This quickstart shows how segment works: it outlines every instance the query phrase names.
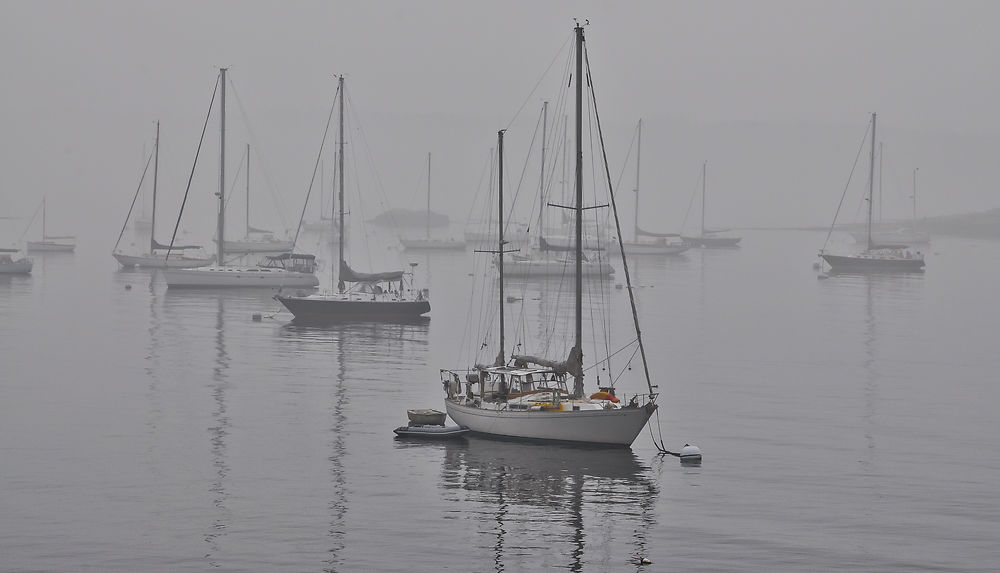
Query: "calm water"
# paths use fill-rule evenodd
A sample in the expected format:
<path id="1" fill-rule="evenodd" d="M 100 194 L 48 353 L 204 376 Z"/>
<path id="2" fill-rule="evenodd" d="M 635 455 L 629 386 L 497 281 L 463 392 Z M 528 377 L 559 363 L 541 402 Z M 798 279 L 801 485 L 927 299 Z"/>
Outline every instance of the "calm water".
<path id="1" fill-rule="evenodd" d="M 30 278 L 0 278 L 0 561 L 2 571 L 548 571 L 634 571 L 636 554 L 653 560 L 647 571 L 995 570 L 1000 559 L 1000 445 L 997 331 L 999 321 L 1000 243 L 935 237 L 925 275 L 818 277 L 810 267 L 823 240 L 822 233 L 748 231 L 739 251 L 694 251 L 670 261 L 638 261 L 640 308 L 654 375 L 662 393 L 658 429 L 672 450 L 693 442 L 706 454 L 702 467 L 683 467 L 673 458 L 659 459 L 647 433 L 628 451 L 597 451 L 470 439 L 463 443 L 431 444 L 395 440 L 392 433 L 410 407 L 442 407 L 438 368 L 463 367 L 478 333 L 467 329 L 474 254 L 419 255 L 418 275 L 432 288 L 432 317 L 427 323 L 306 328 L 290 325 L 286 313 L 254 323 L 252 313 L 278 311 L 265 292 L 168 291 L 156 272 L 118 271 L 105 249 L 84 244 L 75 255 L 38 255 Z M 538 338 L 566 323 L 547 288 L 516 283 L 511 289 L 524 300 L 509 305 L 512 331 Z M 612 300 L 615 344 L 630 340 L 626 293 L 608 284 L 602 292 Z M 643 390 L 632 381 L 622 391 Z"/>

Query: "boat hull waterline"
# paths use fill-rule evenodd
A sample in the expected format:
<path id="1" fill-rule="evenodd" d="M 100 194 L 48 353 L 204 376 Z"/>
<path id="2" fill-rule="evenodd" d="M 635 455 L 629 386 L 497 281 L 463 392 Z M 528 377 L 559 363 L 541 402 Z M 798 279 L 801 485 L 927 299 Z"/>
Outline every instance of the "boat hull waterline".
<path id="1" fill-rule="evenodd" d="M 689 237 L 685 236 L 681 239 L 695 247 L 714 248 L 728 248 L 737 247 L 742 237 Z"/>
<path id="2" fill-rule="evenodd" d="M 563 411 L 533 411 L 493 410 L 461 404 L 449 398 L 446 402 L 447 415 L 459 425 L 469 428 L 473 433 L 508 439 L 531 440 L 570 443 L 630 446 L 642 430 L 657 407 L 653 402 L 639 407 L 614 409 Z"/>
<path id="3" fill-rule="evenodd" d="M 236 267 L 205 267 L 193 269 L 164 269 L 164 277 L 169 287 L 174 288 L 288 288 L 313 288 L 319 285 L 318 278 L 313 274 L 274 269 L 251 267 L 246 268 Z"/>

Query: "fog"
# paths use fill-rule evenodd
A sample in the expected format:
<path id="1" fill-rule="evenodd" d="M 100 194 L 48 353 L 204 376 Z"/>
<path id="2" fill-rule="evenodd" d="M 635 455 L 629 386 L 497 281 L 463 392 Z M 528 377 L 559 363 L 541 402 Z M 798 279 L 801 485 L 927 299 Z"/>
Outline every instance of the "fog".
<path id="1" fill-rule="evenodd" d="M 520 173 L 542 103 L 565 77 L 534 88 L 571 34 L 574 17 L 590 19 L 586 34 L 612 173 L 622 171 L 636 121 L 643 118 L 643 227 L 667 230 L 679 229 L 704 160 L 709 163 L 710 223 L 729 227 L 829 225 L 872 111 L 879 113 L 879 139 L 885 146 L 884 216 L 909 217 L 912 170 L 920 168 L 920 216 L 977 211 L 998 206 L 994 184 L 1000 177 L 1000 119 L 994 109 L 1000 93 L 993 67 L 1000 40 L 991 28 L 1000 10 L 993 2 L 790 2 L 509 2 L 493 5 L 458 2 L 4 2 L 0 38 L 3 84 L 0 216 L 20 218 L 0 221 L 0 242 L 16 242 L 43 194 L 49 197 L 49 228 L 112 247 L 152 143 L 155 120 L 161 121 L 160 182 L 166 219 L 174 218 L 183 193 L 219 66 L 227 66 L 250 123 L 251 134 L 232 93 L 229 100 L 228 173 L 234 174 L 247 141 L 256 147 L 254 222 L 277 228 L 294 225 L 301 210 L 339 74 L 347 77 L 349 97 L 383 188 L 364 207 L 368 217 L 387 207 L 423 207 L 426 153 L 434 153 L 434 207 L 460 223 L 468 216 L 479 178 L 498 129 L 509 128 L 509 171 Z M 212 117 L 183 225 L 203 237 L 211 237 L 218 164 L 217 119 Z M 264 170 L 279 200 L 265 191 Z M 627 174 L 621 186 L 630 190 L 634 178 Z"/>

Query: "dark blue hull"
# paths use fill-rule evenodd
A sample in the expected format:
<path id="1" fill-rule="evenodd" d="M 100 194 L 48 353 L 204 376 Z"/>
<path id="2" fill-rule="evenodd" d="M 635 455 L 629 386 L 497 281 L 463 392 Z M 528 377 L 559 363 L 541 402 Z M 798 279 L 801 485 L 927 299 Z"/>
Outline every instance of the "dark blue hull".
<path id="1" fill-rule="evenodd" d="M 821 256 L 830 266 L 833 271 L 876 272 L 922 272 L 925 266 L 923 258 L 885 258 L 822 254 Z"/>
<path id="2" fill-rule="evenodd" d="M 391 321 L 398 320 L 403 321 L 417 319 L 430 311 L 429 301 L 425 300 L 414 301 L 354 300 L 323 299 L 304 297 L 288 297 L 279 295 L 274 297 L 293 314 L 297 323 L 327 323 L 356 320 Z"/>

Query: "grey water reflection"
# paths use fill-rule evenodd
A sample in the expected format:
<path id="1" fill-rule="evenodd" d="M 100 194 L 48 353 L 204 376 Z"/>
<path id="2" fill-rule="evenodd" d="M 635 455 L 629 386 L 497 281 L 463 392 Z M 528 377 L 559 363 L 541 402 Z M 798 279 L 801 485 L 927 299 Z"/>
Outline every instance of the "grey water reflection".
<path id="1" fill-rule="evenodd" d="M 219 294 L 217 298 L 216 330 L 215 337 L 216 360 L 212 371 L 211 393 L 214 401 L 214 409 L 211 415 L 214 425 L 208 428 L 210 435 L 212 463 L 216 476 L 210 487 L 217 514 L 209 532 L 203 537 L 211 549 L 206 556 L 211 567 L 221 566 L 216 557 L 220 552 L 220 540 L 224 535 L 232 517 L 227 502 L 229 496 L 226 487 L 230 470 L 227 462 L 226 449 L 226 439 L 230 426 L 230 421 L 226 401 L 226 394 L 229 387 L 228 371 L 230 367 L 230 358 L 226 343 L 225 332 L 225 298 Z"/>
<path id="2" fill-rule="evenodd" d="M 660 490 L 650 470 L 630 449 L 600 449 L 510 442 L 471 437 L 463 441 L 441 445 L 444 455 L 440 486 L 445 502 L 467 509 L 458 518 L 485 524 L 477 529 L 477 548 L 492 553 L 495 571 L 516 571 L 528 568 L 563 568 L 574 571 L 618 569 L 629 560 L 629 555 L 620 555 L 621 539 L 630 539 L 630 556 L 644 555 L 646 551 L 646 534 L 655 523 L 654 505 Z"/>
<path id="3" fill-rule="evenodd" d="M 328 456 L 330 488 L 327 503 L 329 518 L 327 529 L 329 543 L 324 571 L 340 571 L 345 565 L 343 554 L 347 548 L 346 541 L 350 531 L 349 517 L 351 488 L 347 474 L 352 465 L 351 451 L 365 435 L 354 432 L 350 414 L 354 411 L 372 412 L 367 404 L 372 387 L 385 383 L 393 386 L 400 372 L 399 364 L 418 364 L 424 362 L 428 344 L 429 319 L 423 317 L 405 322 L 351 321 L 320 325 L 291 322 L 281 325 L 278 338 L 287 345 L 289 353 L 306 357 L 322 357 L 333 373 L 328 406 L 329 428 Z M 354 422 L 363 424 L 367 416 L 358 415 Z"/>

